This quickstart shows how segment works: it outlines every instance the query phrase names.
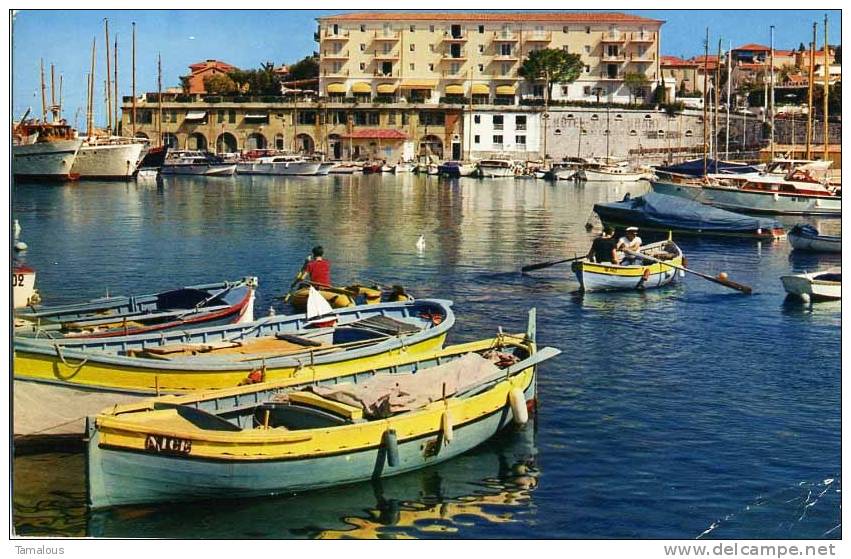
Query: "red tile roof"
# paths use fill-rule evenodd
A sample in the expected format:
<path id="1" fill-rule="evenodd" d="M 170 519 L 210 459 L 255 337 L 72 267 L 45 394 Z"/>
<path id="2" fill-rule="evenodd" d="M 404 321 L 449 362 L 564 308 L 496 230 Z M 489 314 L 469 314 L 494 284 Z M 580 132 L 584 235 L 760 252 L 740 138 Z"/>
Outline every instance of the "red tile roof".
<path id="1" fill-rule="evenodd" d="M 349 139 L 379 139 L 404 140 L 408 138 L 406 134 L 398 130 L 390 129 L 359 129 L 350 133 L 342 134 L 340 138 Z"/>
<path id="2" fill-rule="evenodd" d="M 466 12 L 418 12 L 363 12 L 347 13 L 318 18 L 318 21 L 449 21 L 453 22 L 470 21 L 478 22 L 491 21 L 499 22 L 506 21 L 548 22 L 559 23 L 664 23 L 664 20 L 657 20 L 629 14 L 619 13 L 593 12 L 589 13 L 575 12 L 484 12 L 480 13 Z"/>
<path id="3" fill-rule="evenodd" d="M 231 65 L 221 61 L 210 59 L 205 61 L 191 64 L 189 66 L 193 73 L 203 70 L 207 68 L 216 68 L 227 72 L 237 70 L 237 68 Z"/>
<path id="4" fill-rule="evenodd" d="M 771 50 L 770 47 L 758 44 L 753 43 L 749 43 L 740 47 L 738 47 L 732 50 L 739 51 L 763 51 L 767 52 Z"/>
<path id="5" fill-rule="evenodd" d="M 659 57 L 661 66 L 670 67 L 694 67 L 698 65 L 698 63 L 693 61 L 685 60 L 675 56 L 663 55 Z"/>

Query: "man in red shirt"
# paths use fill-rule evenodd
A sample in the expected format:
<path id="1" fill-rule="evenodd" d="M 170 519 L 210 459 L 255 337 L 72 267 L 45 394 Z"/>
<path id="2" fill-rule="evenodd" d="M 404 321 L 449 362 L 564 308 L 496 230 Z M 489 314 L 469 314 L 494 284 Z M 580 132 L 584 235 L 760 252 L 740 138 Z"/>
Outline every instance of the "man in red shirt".
<path id="1" fill-rule="evenodd" d="M 323 258 L 324 251 L 322 246 L 317 246 L 312 249 L 312 257 L 307 260 L 302 270 L 302 279 L 307 279 L 314 284 L 321 286 L 331 287 L 330 262 Z"/>

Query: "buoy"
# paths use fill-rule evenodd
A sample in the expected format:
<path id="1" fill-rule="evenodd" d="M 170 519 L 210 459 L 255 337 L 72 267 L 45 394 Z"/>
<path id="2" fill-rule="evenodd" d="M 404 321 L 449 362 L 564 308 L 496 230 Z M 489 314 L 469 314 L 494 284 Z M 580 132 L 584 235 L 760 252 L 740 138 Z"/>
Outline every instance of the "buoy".
<path id="1" fill-rule="evenodd" d="M 25 251 L 28 249 L 28 245 L 24 242 L 23 241 L 19 241 L 14 244 L 14 248 L 15 250 L 20 252 Z"/>
<path id="2" fill-rule="evenodd" d="M 420 236 L 416 243 L 416 247 L 418 251 L 424 251 L 426 245 L 424 235 L 420 235 Z"/>
<path id="3" fill-rule="evenodd" d="M 727 280 L 728 276 L 729 275 L 725 272 L 720 272 L 717 277 L 720 280 Z"/>
<path id="4" fill-rule="evenodd" d="M 388 429 L 384 434 L 384 444 L 387 460 L 387 464 L 391 467 L 396 467 L 399 463 L 399 456 L 397 436 L 394 429 Z"/>
<path id="5" fill-rule="evenodd" d="M 453 422 L 449 410 L 446 410 L 443 414 L 441 420 L 441 427 L 443 439 L 444 443 L 447 444 L 451 443 L 454 435 L 453 430 Z"/>
<path id="6" fill-rule="evenodd" d="M 523 392 L 520 388 L 512 388 L 509 393 L 509 401 L 511 408 L 514 422 L 519 425 L 525 425 L 528 421 L 528 410 L 526 406 L 526 401 Z"/>

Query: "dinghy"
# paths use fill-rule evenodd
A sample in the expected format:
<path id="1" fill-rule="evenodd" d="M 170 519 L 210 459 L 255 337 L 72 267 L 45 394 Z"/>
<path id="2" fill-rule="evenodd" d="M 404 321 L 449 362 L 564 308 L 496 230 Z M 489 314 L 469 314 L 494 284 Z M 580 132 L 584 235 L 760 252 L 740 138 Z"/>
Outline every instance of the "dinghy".
<path id="1" fill-rule="evenodd" d="M 371 364 L 354 372 L 358 382 L 305 382 L 294 384 L 271 383 L 180 397 L 163 398 L 108 409 L 87 421 L 88 457 L 88 507 L 95 509 L 121 505 L 205 499 L 231 499 L 305 491 L 400 474 L 445 461 L 474 448 L 511 424 L 525 425 L 536 398 L 536 366 L 561 352 L 553 348 L 535 349 L 534 325 L 526 336 L 505 336 L 464 344 L 419 357 L 401 356 L 383 365 Z"/>
<path id="2" fill-rule="evenodd" d="M 821 301 L 837 300 L 841 299 L 841 268 L 837 267 L 825 271 L 781 276 L 781 281 L 786 292 L 791 296 L 799 298 L 806 303 Z"/>
<path id="3" fill-rule="evenodd" d="M 790 243 L 795 250 L 814 252 L 824 252 L 841 253 L 842 247 L 841 236 L 835 236 L 821 235 L 815 227 L 807 224 L 797 224 L 789 231 L 788 238 Z"/>
<path id="4" fill-rule="evenodd" d="M 639 290 L 662 287 L 671 283 L 676 279 L 678 270 L 671 266 L 683 267 L 683 261 L 682 251 L 673 241 L 668 240 L 646 245 L 640 249 L 639 254 L 647 255 L 662 262 L 644 263 L 626 266 L 618 265 L 608 262 L 597 263 L 584 259 L 573 263 L 572 268 L 578 280 L 583 291 Z"/>
<path id="5" fill-rule="evenodd" d="M 229 387 L 265 381 L 334 378 L 348 375 L 359 367 L 380 366 L 387 360 L 402 353 L 416 354 L 440 348 L 455 321 L 449 300 L 420 300 L 415 302 L 380 304 L 336 310 L 334 326 L 324 327 L 305 315 L 271 316 L 251 323 L 122 337 L 87 339 L 14 338 L 14 437 L 81 436 L 84 417 L 112 404 L 137 400 L 145 396 Z"/>
<path id="6" fill-rule="evenodd" d="M 153 294 L 130 296 L 107 297 L 74 304 L 53 306 L 29 307 L 16 312 L 15 336 L 21 337 L 72 338 L 96 338 L 135 335 L 151 332 L 252 321 L 255 292 L 258 282 L 256 277 L 246 277 L 240 280 L 189 286 Z"/>

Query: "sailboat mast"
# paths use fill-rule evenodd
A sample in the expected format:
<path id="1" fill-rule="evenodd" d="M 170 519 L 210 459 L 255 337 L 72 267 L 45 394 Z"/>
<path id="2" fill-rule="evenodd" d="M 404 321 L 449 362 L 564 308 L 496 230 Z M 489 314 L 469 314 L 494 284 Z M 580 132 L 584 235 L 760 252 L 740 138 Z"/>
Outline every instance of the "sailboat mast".
<path id="1" fill-rule="evenodd" d="M 773 24 L 770 28 L 771 39 L 770 48 L 770 120 L 770 157 L 773 161 L 775 157 L 775 120 L 774 67 L 774 28 Z"/>
<path id="2" fill-rule="evenodd" d="M 709 30 L 707 26 L 706 31 L 706 38 L 704 44 L 704 63 L 703 98 L 703 174 L 707 175 L 707 157 L 708 135 L 707 120 L 708 116 L 707 111 L 708 71 L 708 52 Z"/>
<path id="3" fill-rule="evenodd" d="M 731 94 L 731 74 L 732 60 L 731 55 L 732 49 L 732 45 L 731 41 L 728 41 L 727 64 L 727 107 L 725 127 L 725 159 L 729 159 L 729 145 L 730 123 L 730 114 L 732 109 Z"/>
<path id="4" fill-rule="evenodd" d="M 814 86 L 815 45 L 817 40 L 817 23 L 813 22 L 813 38 L 810 47 L 810 62 L 808 72 L 808 105 L 807 120 L 806 143 L 805 158 L 810 159 L 812 154 L 813 126 L 813 114 L 814 106 L 813 102 Z"/>
<path id="5" fill-rule="evenodd" d="M 828 18 L 825 14 L 824 25 L 825 32 L 824 49 L 824 74 L 823 117 L 823 160 L 827 162 L 829 155 L 828 147 L 829 143 L 829 125 L 828 121 L 829 103 L 829 69 L 828 54 L 829 50 L 828 35 Z"/>
<path id="6" fill-rule="evenodd" d="M 163 146 L 162 129 L 162 79 L 161 60 L 161 56 L 158 52 L 158 92 L 157 96 L 158 112 L 157 128 L 158 132 L 159 144 L 157 145 Z"/>
<path id="7" fill-rule="evenodd" d="M 718 159 L 718 141 L 719 137 L 718 130 L 718 119 L 720 107 L 720 80 L 721 74 L 720 69 L 721 59 L 722 39 L 719 37 L 718 48 L 718 52 L 716 62 L 716 70 L 713 90 L 714 104 L 713 127 L 714 128 L 713 139 L 714 154 L 713 157 L 717 162 Z"/>
<path id="8" fill-rule="evenodd" d="M 40 64 L 40 74 L 41 90 L 42 112 L 42 122 L 47 122 L 46 96 L 46 90 L 43 59 L 41 59 Z"/>
<path id="9" fill-rule="evenodd" d="M 106 65 L 106 95 L 105 95 L 107 119 L 107 126 L 108 130 L 112 131 L 112 109 L 111 86 L 111 79 L 110 75 L 111 73 L 110 50 L 109 38 L 108 19 L 104 18 L 105 26 L 105 49 Z"/>
<path id="10" fill-rule="evenodd" d="M 136 135 L 136 63 L 136 45 L 135 22 L 133 22 L 132 25 L 132 107 L 131 111 L 132 125 L 132 134 L 134 138 Z"/>
<path id="11" fill-rule="evenodd" d="M 54 64 L 51 63 L 51 81 L 50 85 L 51 95 L 51 103 L 50 107 L 51 117 L 52 123 L 57 121 L 56 107 L 55 84 L 55 69 Z"/>
<path id="12" fill-rule="evenodd" d="M 93 109 L 94 105 L 93 100 L 94 94 L 95 72 L 96 40 L 96 38 L 93 38 L 91 64 L 91 70 L 89 76 L 89 94 L 87 106 L 87 136 L 91 137 L 94 131 L 94 122 Z"/>
<path id="13" fill-rule="evenodd" d="M 58 116 L 61 121 L 62 117 L 63 95 L 63 76 L 64 75 L 60 74 L 59 83 L 59 100 L 58 107 L 57 112 L 58 110 Z"/>
<path id="14" fill-rule="evenodd" d="M 114 103 L 113 107 L 114 115 L 113 121 L 114 125 L 114 134 L 118 136 L 119 124 L 118 116 L 119 114 L 119 99 L 118 92 L 119 94 L 118 73 L 118 35 L 116 32 L 113 52 L 114 60 L 114 84 L 113 82 L 114 90 Z"/>

